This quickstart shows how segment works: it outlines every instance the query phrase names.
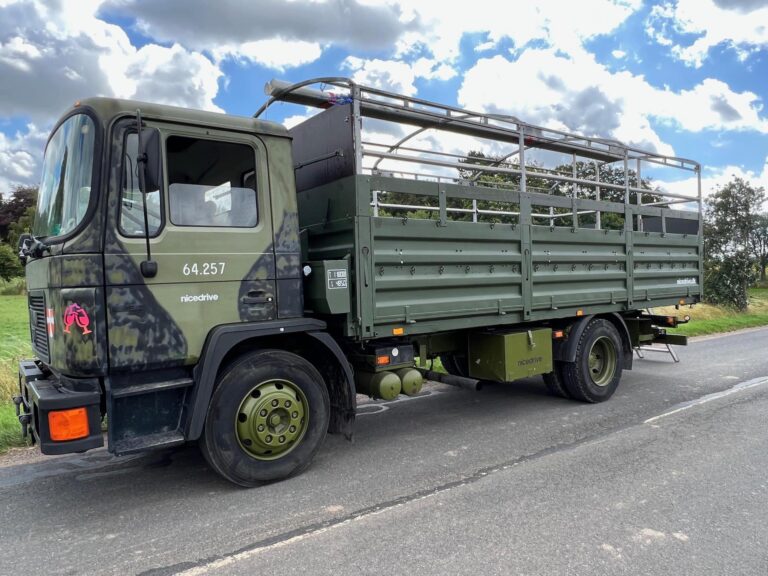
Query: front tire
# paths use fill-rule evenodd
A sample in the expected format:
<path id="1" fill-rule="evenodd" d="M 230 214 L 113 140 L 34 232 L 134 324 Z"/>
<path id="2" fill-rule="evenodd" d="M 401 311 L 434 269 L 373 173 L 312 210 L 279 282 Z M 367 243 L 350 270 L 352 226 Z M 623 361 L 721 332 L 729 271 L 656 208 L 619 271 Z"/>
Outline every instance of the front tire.
<path id="1" fill-rule="evenodd" d="M 233 483 L 246 487 L 251 487 L 267 482 L 283 479 L 299 473 L 309 465 L 326 435 L 330 416 L 330 403 L 327 389 L 322 377 L 312 364 L 298 355 L 280 350 L 261 350 L 242 356 L 225 369 L 218 379 L 210 404 L 200 445 L 206 459 L 214 470 Z"/>
<path id="2" fill-rule="evenodd" d="M 580 335 L 577 347 L 575 362 L 564 364 L 562 374 L 567 390 L 574 399 L 585 402 L 594 403 L 605 401 L 612 396 L 619 384 L 623 369 L 623 359 L 621 338 L 615 326 L 609 321 L 599 318 L 591 321 Z"/>

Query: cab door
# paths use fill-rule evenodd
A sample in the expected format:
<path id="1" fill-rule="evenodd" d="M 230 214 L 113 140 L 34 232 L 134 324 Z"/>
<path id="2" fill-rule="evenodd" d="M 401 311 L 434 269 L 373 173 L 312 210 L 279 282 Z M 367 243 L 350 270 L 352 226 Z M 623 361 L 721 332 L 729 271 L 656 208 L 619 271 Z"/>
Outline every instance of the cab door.
<path id="1" fill-rule="evenodd" d="M 105 266 L 110 366 L 112 371 L 169 367 L 196 363 L 210 328 L 221 324 L 270 320 L 276 317 L 275 259 L 265 145 L 253 135 L 181 127 L 167 124 L 147 122 L 147 126 L 161 129 L 164 189 L 143 195 L 138 191 L 136 123 L 127 122 L 118 127 L 113 143 L 121 159 L 109 211 L 114 224 L 107 235 Z M 157 264 L 157 274 L 149 279 L 142 276 L 139 264 L 147 258 L 142 202 L 147 201 L 151 257 Z"/>

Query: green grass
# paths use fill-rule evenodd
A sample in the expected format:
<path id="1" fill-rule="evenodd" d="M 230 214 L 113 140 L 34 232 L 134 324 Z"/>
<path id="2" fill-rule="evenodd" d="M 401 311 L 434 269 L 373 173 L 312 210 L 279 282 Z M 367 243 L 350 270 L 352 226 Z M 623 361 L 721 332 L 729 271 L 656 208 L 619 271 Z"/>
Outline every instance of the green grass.
<path id="1" fill-rule="evenodd" d="M 672 307 L 654 309 L 654 313 L 682 316 L 687 315 L 691 317 L 691 322 L 669 332 L 689 336 L 697 336 L 728 332 L 744 329 L 768 325 L 768 288 L 752 288 L 749 292 L 750 298 L 749 309 L 745 312 L 740 312 L 732 309 L 704 304 L 699 304 L 691 308 L 676 310 Z"/>
<path id="2" fill-rule="evenodd" d="M 29 357 L 31 353 L 29 330 L 29 320 L 26 301 L 26 297 L 22 295 L 0 296 L 0 368 L 0 453 L 6 451 L 9 447 L 26 445 L 21 436 L 19 423 L 16 418 L 14 408 L 10 401 L 12 395 L 17 394 L 17 364 L 19 359 L 23 357 Z"/>

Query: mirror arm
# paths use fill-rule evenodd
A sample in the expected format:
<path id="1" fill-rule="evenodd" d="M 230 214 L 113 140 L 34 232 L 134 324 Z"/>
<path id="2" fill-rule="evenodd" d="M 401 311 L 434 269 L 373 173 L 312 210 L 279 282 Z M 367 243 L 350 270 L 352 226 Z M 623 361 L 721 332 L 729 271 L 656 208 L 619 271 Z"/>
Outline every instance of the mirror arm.
<path id="1" fill-rule="evenodd" d="M 140 108 L 136 110 L 137 123 L 137 144 L 138 148 L 137 163 L 140 192 L 142 196 L 143 215 L 144 225 L 144 233 L 146 249 L 146 260 L 140 263 L 140 268 L 142 275 L 146 278 L 150 278 L 156 276 L 157 272 L 157 262 L 153 261 L 151 256 L 150 235 L 148 223 L 147 191 L 146 188 L 146 176 L 145 171 L 148 158 L 143 146 L 142 136 L 143 128 Z"/>

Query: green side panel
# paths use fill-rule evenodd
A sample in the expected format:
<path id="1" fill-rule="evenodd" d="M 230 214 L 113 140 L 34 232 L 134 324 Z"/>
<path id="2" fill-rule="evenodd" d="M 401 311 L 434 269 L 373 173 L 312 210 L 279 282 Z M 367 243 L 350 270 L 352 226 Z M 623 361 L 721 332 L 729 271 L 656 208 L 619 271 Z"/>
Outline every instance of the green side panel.
<path id="1" fill-rule="evenodd" d="M 450 186 L 432 182 L 379 177 L 353 176 L 298 194 L 301 232 L 307 235 L 308 260 L 350 259 L 351 312 L 344 317 L 345 336 L 367 340 L 391 336 L 394 330 L 407 336 L 515 325 L 592 314 L 601 314 L 700 301 L 701 260 L 698 235 L 631 231 L 634 207 L 616 203 L 629 224 L 619 230 L 530 225 L 531 205 L 567 199 L 472 187 Z M 371 189 L 377 189 L 380 203 L 387 199 L 384 190 L 427 196 L 435 204 L 444 194 L 450 199 L 483 197 L 497 201 L 520 202 L 519 224 L 451 220 L 434 211 L 431 218 L 373 217 Z"/>
<path id="2" fill-rule="evenodd" d="M 350 312 L 349 270 L 347 260 L 325 260 L 317 262 L 310 261 L 306 264 L 312 269 L 309 275 L 305 280 L 305 302 L 308 309 L 321 314 L 346 314 Z"/>
<path id="3" fill-rule="evenodd" d="M 503 381 L 507 382 L 552 371 L 552 331 L 548 328 L 520 331 L 497 334 L 478 334 L 471 336 L 469 344 L 469 372 L 471 377 L 483 380 Z"/>
<path id="4" fill-rule="evenodd" d="M 537 311 L 558 310 L 573 307 L 584 307 L 627 302 L 625 232 L 616 230 L 570 229 L 572 228 L 531 226 L 532 263 L 532 318 Z"/>
<path id="5" fill-rule="evenodd" d="M 659 299 L 678 298 L 687 298 L 701 294 L 700 278 L 701 274 L 701 256 L 698 236 L 678 234 L 647 232 L 634 232 L 634 298 L 639 308 L 650 307 L 648 303 Z"/>
<path id="6" fill-rule="evenodd" d="M 485 317 L 488 324 L 497 323 L 500 316 L 513 316 L 520 321 L 522 312 L 520 229 L 511 225 L 449 221 L 440 227 L 432 220 L 385 218 L 372 218 L 373 240 L 373 289 L 375 293 L 373 314 L 375 325 L 400 324 L 406 327 L 446 320 L 455 322 L 454 327 L 463 326 L 462 318 Z"/>

